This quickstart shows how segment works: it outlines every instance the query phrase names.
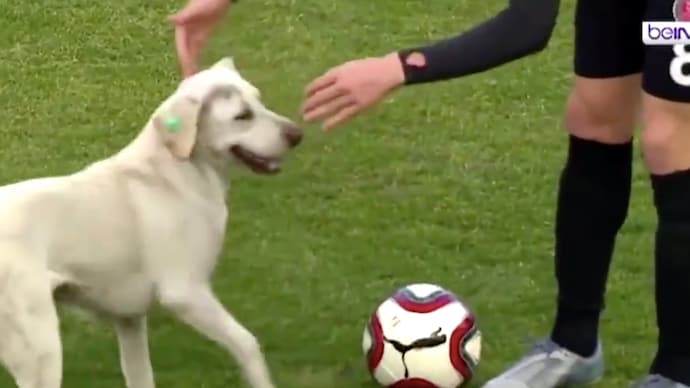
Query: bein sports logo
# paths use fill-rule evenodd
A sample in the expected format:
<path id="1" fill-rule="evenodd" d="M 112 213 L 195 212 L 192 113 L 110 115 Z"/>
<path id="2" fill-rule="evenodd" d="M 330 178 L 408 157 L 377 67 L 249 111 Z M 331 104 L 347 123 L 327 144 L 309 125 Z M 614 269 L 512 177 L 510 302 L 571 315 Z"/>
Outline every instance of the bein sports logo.
<path id="1" fill-rule="evenodd" d="M 690 22 L 642 22 L 642 40 L 645 45 L 659 45 L 664 46 L 682 44 L 690 44 Z"/>
<path id="2" fill-rule="evenodd" d="M 645 45 L 659 45 L 663 46 L 672 45 L 685 45 L 690 44 L 690 0 L 674 0 L 672 8 L 672 14 L 675 21 L 663 21 L 655 22 L 651 21 L 642 23 L 642 40 Z"/>
<path id="3" fill-rule="evenodd" d="M 658 46 L 672 46 L 672 55 L 668 69 L 669 76 L 673 82 L 683 87 L 690 87 L 690 73 L 687 69 L 690 64 L 690 0 L 675 0 L 671 10 L 675 21 L 663 22 L 655 22 L 651 21 L 642 23 L 642 40 L 645 45 Z"/>

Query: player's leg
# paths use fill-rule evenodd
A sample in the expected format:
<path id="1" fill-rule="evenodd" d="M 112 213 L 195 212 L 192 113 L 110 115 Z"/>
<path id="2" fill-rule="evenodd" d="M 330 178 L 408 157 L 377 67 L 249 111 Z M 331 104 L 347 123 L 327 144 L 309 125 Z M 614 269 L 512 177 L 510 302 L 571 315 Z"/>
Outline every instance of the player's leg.
<path id="1" fill-rule="evenodd" d="M 639 39 L 629 39 L 639 33 L 643 7 L 642 0 L 628 1 L 623 8 L 617 0 L 578 0 L 576 15 L 575 66 L 576 77 L 567 105 L 564 122 L 569 138 L 568 154 L 559 183 L 555 235 L 555 263 L 558 286 L 558 308 L 551 337 L 537 344 L 534 349 L 501 375 L 490 381 L 485 387 L 553 388 L 572 383 L 585 383 L 597 379 L 603 372 L 603 361 L 598 341 L 598 321 L 603 307 L 606 282 L 616 236 L 626 217 L 630 192 L 632 156 L 632 136 L 637 117 L 639 99 L 643 49 Z"/>
<path id="2" fill-rule="evenodd" d="M 687 68 L 690 64 L 690 53 L 685 45 L 646 47 L 643 81 L 643 133 L 641 137 L 645 162 L 650 173 L 658 221 L 655 250 L 657 321 L 659 331 L 658 348 L 649 376 L 638 386 L 648 388 L 671 388 L 690 387 L 690 177 L 690 73 Z M 683 13 L 683 1 L 651 0 L 644 19 L 674 21 L 674 7 L 679 18 Z"/>
<path id="3" fill-rule="evenodd" d="M 640 91 L 640 74 L 606 78 L 593 78 L 577 75 L 568 102 L 564 121 L 569 143 L 566 161 L 559 180 L 555 226 L 555 248 L 554 252 L 555 272 L 558 289 L 557 310 L 551 337 L 554 342 L 583 357 L 590 357 L 597 347 L 599 317 L 603 309 L 607 278 L 617 234 L 626 218 L 630 196 L 632 161 L 632 137 L 638 114 Z"/>

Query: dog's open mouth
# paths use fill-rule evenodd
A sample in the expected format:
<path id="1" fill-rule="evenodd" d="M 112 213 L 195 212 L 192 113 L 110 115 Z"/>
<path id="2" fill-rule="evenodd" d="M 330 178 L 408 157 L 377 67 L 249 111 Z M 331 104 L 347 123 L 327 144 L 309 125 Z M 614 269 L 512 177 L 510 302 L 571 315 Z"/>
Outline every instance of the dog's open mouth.
<path id="1" fill-rule="evenodd" d="M 280 172 L 280 168 L 281 160 L 277 158 L 269 158 L 260 156 L 240 146 L 234 146 L 229 149 L 235 157 L 242 162 L 254 172 L 262 174 L 274 174 Z"/>

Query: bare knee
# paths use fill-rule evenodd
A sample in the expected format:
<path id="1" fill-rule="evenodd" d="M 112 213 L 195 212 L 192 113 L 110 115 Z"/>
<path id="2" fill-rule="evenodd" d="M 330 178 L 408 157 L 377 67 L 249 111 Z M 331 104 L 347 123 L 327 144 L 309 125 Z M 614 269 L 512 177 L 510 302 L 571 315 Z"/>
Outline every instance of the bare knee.
<path id="1" fill-rule="evenodd" d="M 643 130 L 641 140 L 645 162 L 651 172 L 657 174 L 664 174 L 680 170 L 687 170 L 690 166 L 690 153 L 686 150 L 690 149 L 690 104 L 667 101 L 645 94 L 643 104 Z"/>
<path id="2" fill-rule="evenodd" d="M 677 129 L 672 127 L 669 122 L 661 118 L 655 118 L 645 124 L 641 139 L 642 148 L 646 159 L 648 158 L 652 160 L 669 153 L 673 147 L 672 142 Z"/>
<path id="3" fill-rule="evenodd" d="M 638 75 L 606 79 L 589 79 L 581 77 L 576 77 L 573 89 L 567 100 L 564 118 L 564 126 L 567 132 L 581 138 L 611 144 L 625 143 L 631 139 L 637 119 L 639 103 L 640 83 Z"/>

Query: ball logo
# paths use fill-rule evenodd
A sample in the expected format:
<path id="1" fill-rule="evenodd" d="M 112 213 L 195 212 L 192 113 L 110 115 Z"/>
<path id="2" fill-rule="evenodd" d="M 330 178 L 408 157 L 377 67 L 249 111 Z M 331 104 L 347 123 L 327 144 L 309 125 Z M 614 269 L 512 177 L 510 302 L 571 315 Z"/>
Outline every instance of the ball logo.
<path id="1" fill-rule="evenodd" d="M 414 349 L 432 348 L 443 344 L 448 340 L 445 334 L 441 334 L 442 328 L 439 328 L 432 333 L 429 337 L 419 339 L 414 341 L 408 345 L 402 343 L 396 340 L 383 337 L 384 341 L 392 345 L 401 355 L 404 368 L 404 377 L 409 379 L 409 370 L 405 358 L 406 354 L 410 351 Z"/>
<path id="2" fill-rule="evenodd" d="M 466 387 L 474 374 L 474 369 L 479 362 L 481 349 L 481 338 L 471 311 L 451 292 L 439 286 L 425 283 L 408 284 L 397 290 L 377 306 L 371 314 L 363 332 L 362 349 L 366 359 L 367 368 L 373 378 L 381 387 L 412 388 Z"/>

